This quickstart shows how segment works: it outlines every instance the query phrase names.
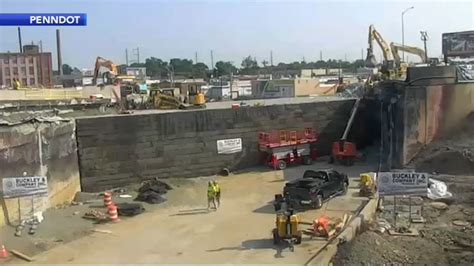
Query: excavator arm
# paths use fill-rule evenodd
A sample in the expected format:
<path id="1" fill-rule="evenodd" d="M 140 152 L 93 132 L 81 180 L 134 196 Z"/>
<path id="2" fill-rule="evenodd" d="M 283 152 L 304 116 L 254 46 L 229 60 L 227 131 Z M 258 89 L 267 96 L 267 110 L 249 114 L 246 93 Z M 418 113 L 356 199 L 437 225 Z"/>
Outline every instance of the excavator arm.
<path id="1" fill-rule="evenodd" d="M 384 61 L 388 61 L 393 59 L 392 58 L 391 51 L 389 46 L 385 41 L 378 31 L 377 31 L 373 25 L 370 25 L 369 28 L 368 43 L 369 47 L 367 50 L 366 66 L 370 67 L 374 67 L 378 64 L 373 53 L 373 41 L 375 40 L 381 49 L 383 54 Z"/>
<path id="2" fill-rule="evenodd" d="M 117 66 L 111 61 L 106 59 L 99 56 L 96 59 L 93 80 L 95 84 L 99 75 L 101 67 L 107 68 L 108 70 L 107 74 L 109 79 L 110 79 L 116 76 L 117 74 Z"/>
<path id="3" fill-rule="evenodd" d="M 394 60 L 397 65 L 400 65 L 401 61 L 401 59 L 399 55 L 400 50 L 408 53 L 416 55 L 420 57 L 422 63 L 427 63 L 427 59 L 425 55 L 425 52 L 421 48 L 410 46 L 394 43 L 392 42 L 390 45 L 392 53 L 393 53 Z"/>

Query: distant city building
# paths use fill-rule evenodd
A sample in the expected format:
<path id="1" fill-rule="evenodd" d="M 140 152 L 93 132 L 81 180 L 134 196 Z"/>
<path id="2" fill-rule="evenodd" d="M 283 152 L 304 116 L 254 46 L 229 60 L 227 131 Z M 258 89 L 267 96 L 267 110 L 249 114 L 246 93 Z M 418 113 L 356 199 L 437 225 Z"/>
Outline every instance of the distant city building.
<path id="1" fill-rule="evenodd" d="M 0 53 L 0 87 L 12 87 L 13 78 L 19 79 L 22 87 L 38 87 L 36 86 L 52 87 L 53 84 L 52 59 L 51 53 L 48 52 L 44 53 L 39 52 L 39 47 L 36 45 L 23 45 L 24 53 Z"/>
<path id="2" fill-rule="evenodd" d="M 298 78 L 296 79 L 285 79 L 263 80 L 258 80 L 252 81 L 252 94 L 254 98 L 279 98 L 294 97 L 314 95 L 331 95 L 335 93 L 335 86 L 330 87 L 320 86 L 319 79 Z"/>
<path id="3" fill-rule="evenodd" d="M 125 75 L 129 76 L 133 76 L 141 79 L 145 79 L 146 75 L 146 67 L 127 67 L 126 70 Z"/>

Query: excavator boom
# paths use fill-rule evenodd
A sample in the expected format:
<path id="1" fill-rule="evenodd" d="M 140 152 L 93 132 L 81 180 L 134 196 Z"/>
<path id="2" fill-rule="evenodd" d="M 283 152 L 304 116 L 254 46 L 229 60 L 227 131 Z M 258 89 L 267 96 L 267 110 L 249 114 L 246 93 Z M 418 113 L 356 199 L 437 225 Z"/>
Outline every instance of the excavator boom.
<path id="1" fill-rule="evenodd" d="M 108 73 L 107 71 L 108 77 L 109 79 L 114 77 L 117 76 L 117 66 L 111 61 L 106 59 L 99 56 L 96 59 L 94 72 L 94 76 L 93 79 L 95 84 L 99 76 L 100 68 L 103 67 L 108 69 Z"/>
<path id="2" fill-rule="evenodd" d="M 395 43 L 391 42 L 390 46 L 393 54 L 394 60 L 397 65 L 399 65 L 401 61 L 401 59 L 398 52 L 402 51 L 416 55 L 420 57 L 422 63 L 427 63 L 428 61 L 425 55 L 425 53 L 423 49 L 417 47 L 409 46 Z"/>
<path id="3" fill-rule="evenodd" d="M 389 45 L 388 45 L 380 34 L 375 28 L 372 24 L 369 27 L 369 31 L 368 40 L 369 48 L 367 49 L 366 66 L 371 67 L 375 67 L 377 63 L 375 57 L 373 53 L 373 41 L 375 38 L 375 40 L 382 50 L 384 61 L 388 61 L 393 59 L 391 54 Z"/>

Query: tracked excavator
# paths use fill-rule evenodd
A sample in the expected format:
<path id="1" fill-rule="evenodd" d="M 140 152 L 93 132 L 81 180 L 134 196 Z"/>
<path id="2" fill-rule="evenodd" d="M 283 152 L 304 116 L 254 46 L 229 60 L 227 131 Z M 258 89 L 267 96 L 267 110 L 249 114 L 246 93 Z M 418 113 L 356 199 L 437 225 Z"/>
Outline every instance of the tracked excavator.
<path id="1" fill-rule="evenodd" d="M 103 84 L 112 84 L 114 80 L 118 73 L 116 64 L 109 60 L 98 56 L 96 59 L 95 64 L 93 82 L 93 84 L 97 84 L 97 78 L 98 80 L 100 73 L 103 80 Z M 101 68 L 105 68 L 108 70 L 102 73 L 100 72 Z"/>
<path id="2" fill-rule="evenodd" d="M 381 49 L 383 56 L 383 60 L 381 69 L 381 73 L 385 75 L 386 77 L 390 78 L 395 75 L 394 68 L 394 62 L 390 48 L 390 47 L 373 25 L 369 25 L 368 43 L 367 56 L 365 62 L 366 66 L 375 68 L 378 65 L 373 52 L 373 41 L 375 40 Z"/>
<path id="3" fill-rule="evenodd" d="M 428 59 L 426 58 L 424 50 L 420 48 L 406 45 L 399 44 L 392 42 L 390 45 L 391 50 L 393 55 L 397 73 L 399 77 L 405 76 L 406 74 L 407 69 L 408 65 L 407 63 L 402 61 L 399 55 L 399 51 L 403 51 L 412 54 L 416 55 L 421 59 L 421 63 L 428 63 Z"/>

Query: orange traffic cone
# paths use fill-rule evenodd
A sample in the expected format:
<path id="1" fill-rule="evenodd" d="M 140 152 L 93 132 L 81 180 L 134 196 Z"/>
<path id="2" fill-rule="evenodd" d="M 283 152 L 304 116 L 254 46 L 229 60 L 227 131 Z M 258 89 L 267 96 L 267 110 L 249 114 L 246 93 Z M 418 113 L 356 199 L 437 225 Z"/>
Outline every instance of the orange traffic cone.
<path id="1" fill-rule="evenodd" d="M 4 245 L 2 245 L 0 251 L 0 258 L 4 258 L 8 257 L 8 253 Z"/>

